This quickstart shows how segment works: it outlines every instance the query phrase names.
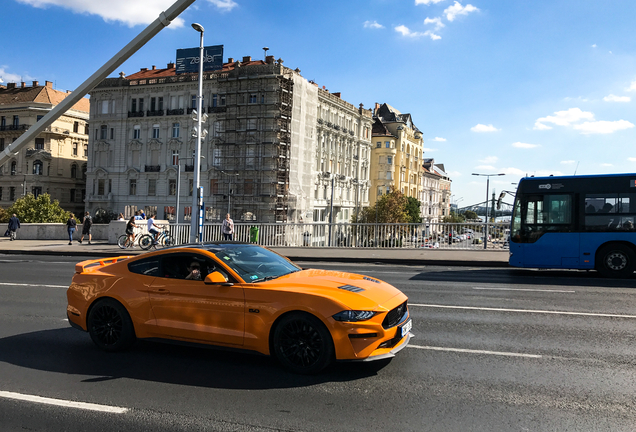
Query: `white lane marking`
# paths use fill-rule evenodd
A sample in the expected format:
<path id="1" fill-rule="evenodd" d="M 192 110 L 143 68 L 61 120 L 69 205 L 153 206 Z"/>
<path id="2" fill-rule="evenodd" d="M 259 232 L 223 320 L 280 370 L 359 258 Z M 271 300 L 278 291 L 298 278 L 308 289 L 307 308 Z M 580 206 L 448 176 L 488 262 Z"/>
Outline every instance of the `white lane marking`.
<path id="1" fill-rule="evenodd" d="M 450 352 L 466 353 L 475 354 L 495 355 L 502 356 L 518 357 L 529 358 L 542 358 L 542 355 L 527 354 L 521 353 L 480 350 L 465 349 L 444 347 L 423 346 L 413 345 L 409 345 L 406 347 L 411 348 L 425 350 L 443 351 Z"/>
<path id="2" fill-rule="evenodd" d="M 38 284 L 34 284 L 14 283 L 0 283 L 0 285 L 11 286 L 16 286 L 37 287 L 58 288 L 67 288 L 70 286 L 66 285 L 56 285 Z"/>
<path id="3" fill-rule="evenodd" d="M 562 290 L 540 289 L 524 289 L 506 288 L 484 287 L 472 287 L 472 289 L 477 290 L 488 290 L 511 291 L 521 291 L 540 292 L 544 292 L 565 293 L 575 293 L 575 290 Z"/>
<path id="4" fill-rule="evenodd" d="M 596 313 L 576 312 L 560 311 L 538 310 L 515 309 L 479 307 L 459 306 L 424 304 L 409 304 L 409 306 L 435 308 L 451 309 L 474 310 L 504 312 L 532 313 L 543 314 L 565 315 L 580 316 L 603 317 L 617 318 L 636 319 L 636 315 L 624 315 L 618 314 Z"/>
<path id="5" fill-rule="evenodd" d="M 0 391 L 0 397 L 17 400 L 57 406 L 70 408 L 74 408 L 101 412 L 122 414 L 127 412 L 129 408 L 126 408 L 89 403 L 70 401 L 66 400 L 49 398 L 4 391 Z"/>

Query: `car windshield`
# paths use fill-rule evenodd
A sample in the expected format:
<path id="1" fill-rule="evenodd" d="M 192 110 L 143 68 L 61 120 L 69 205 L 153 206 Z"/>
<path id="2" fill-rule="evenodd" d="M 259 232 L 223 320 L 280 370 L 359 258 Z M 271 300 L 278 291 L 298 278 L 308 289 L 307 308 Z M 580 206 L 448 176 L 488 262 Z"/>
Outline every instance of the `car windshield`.
<path id="1" fill-rule="evenodd" d="M 261 282 L 274 279 L 295 272 L 300 271 L 301 269 L 283 257 L 269 250 L 253 245 L 243 245 L 233 248 L 227 248 L 215 253 L 217 258 L 234 271 L 246 282 Z"/>

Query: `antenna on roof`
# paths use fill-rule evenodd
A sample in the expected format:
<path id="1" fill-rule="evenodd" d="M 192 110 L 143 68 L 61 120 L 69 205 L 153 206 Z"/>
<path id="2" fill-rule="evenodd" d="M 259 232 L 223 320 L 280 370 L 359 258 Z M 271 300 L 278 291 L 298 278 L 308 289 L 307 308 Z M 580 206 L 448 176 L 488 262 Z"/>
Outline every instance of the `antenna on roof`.
<path id="1" fill-rule="evenodd" d="M 267 51 L 270 49 L 267 47 L 263 47 L 264 52 L 264 56 L 266 60 L 267 55 Z"/>
<path id="2" fill-rule="evenodd" d="M 578 169 L 578 168 L 580 161 L 578 161 L 573 175 L 575 176 Z"/>

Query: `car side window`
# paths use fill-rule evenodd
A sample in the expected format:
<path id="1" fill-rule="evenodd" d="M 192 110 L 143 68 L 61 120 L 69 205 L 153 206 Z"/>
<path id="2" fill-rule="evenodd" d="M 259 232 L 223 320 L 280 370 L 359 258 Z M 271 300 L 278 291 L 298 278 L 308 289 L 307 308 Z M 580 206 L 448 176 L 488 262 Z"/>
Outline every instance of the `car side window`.
<path id="1" fill-rule="evenodd" d="M 220 271 L 227 279 L 228 275 L 226 271 L 221 268 L 211 259 L 198 254 L 178 253 L 180 254 L 171 254 L 163 256 L 162 261 L 162 271 L 161 277 L 174 279 L 193 280 L 204 280 L 207 275 L 215 271 Z"/>
<path id="2" fill-rule="evenodd" d="M 157 257 L 153 257 L 135 261 L 128 264 L 128 270 L 133 273 L 138 274 L 155 277 L 160 276 L 159 267 L 159 260 Z"/>

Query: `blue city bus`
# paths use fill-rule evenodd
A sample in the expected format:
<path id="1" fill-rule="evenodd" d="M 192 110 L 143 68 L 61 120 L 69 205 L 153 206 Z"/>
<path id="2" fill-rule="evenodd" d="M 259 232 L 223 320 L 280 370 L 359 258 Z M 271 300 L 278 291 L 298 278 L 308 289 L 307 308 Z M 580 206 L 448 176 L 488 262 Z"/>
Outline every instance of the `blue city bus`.
<path id="1" fill-rule="evenodd" d="M 527 177 L 520 180 L 517 190 L 511 223 L 509 264 L 515 267 L 565 269 L 595 269 L 605 277 L 631 277 L 636 269 L 636 232 L 634 228 L 636 216 L 636 174 L 605 175 Z"/>

